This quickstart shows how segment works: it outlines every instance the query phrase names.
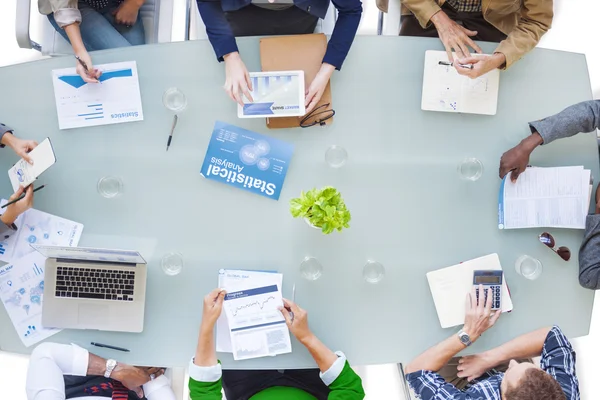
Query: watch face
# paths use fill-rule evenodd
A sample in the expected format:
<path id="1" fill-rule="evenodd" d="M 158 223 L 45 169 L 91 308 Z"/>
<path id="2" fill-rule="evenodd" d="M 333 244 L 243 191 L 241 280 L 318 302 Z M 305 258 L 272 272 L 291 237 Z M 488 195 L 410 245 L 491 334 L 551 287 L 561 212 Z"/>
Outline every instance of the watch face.
<path id="1" fill-rule="evenodd" d="M 464 344 L 468 344 L 470 342 L 470 338 L 467 333 L 462 333 L 459 337 L 462 343 Z"/>

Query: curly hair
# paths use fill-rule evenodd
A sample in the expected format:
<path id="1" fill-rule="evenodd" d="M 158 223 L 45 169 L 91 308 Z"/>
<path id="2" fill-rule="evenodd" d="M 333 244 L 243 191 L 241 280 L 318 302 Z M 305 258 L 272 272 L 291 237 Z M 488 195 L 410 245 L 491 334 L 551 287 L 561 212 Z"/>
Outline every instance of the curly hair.
<path id="1" fill-rule="evenodd" d="M 508 388 L 505 394 L 505 400 L 566 400 L 566 396 L 559 384 L 552 376 L 541 370 L 532 368 L 526 371 L 517 386 Z"/>

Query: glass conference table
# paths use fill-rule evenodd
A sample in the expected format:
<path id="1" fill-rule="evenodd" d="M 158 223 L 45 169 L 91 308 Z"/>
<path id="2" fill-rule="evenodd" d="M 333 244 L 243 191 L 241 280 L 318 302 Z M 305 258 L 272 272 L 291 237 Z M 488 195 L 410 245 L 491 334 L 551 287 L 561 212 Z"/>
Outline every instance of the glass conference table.
<path id="1" fill-rule="evenodd" d="M 297 286 L 296 301 L 308 311 L 311 329 L 331 348 L 344 351 L 351 362 L 358 365 L 407 361 L 459 329 L 441 329 L 425 276 L 427 272 L 497 251 L 513 296 L 514 312 L 507 314 L 469 350 L 475 352 L 487 349 L 525 332 L 558 323 L 570 337 L 588 335 L 594 292 L 578 286 L 578 250 L 583 231 L 551 229 L 559 245 L 571 247 L 573 258 L 566 263 L 537 241 L 542 229 L 502 231 L 497 228 L 498 170 L 500 155 L 530 133 L 526 122 L 546 117 L 574 103 L 592 98 L 585 57 L 580 54 L 536 49 L 501 76 L 498 113 L 494 116 L 422 112 L 420 106 L 425 49 L 442 49 L 439 40 L 391 37 L 357 37 L 343 69 L 332 78 L 335 121 L 330 127 L 286 130 L 268 130 L 263 119 L 238 120 L 235 105 L 223 91 L 224 71 L 206 40 L 104 51 L 94 55 L 95 64 L 137 60 L 145 121 L 59 131 L 50 70 L 76 65 L 71 56 L 0 68 L 0 119 L 15 128 L 19 136 L 39 140 L 51 136 L 58 162 L 38 180 L 48 188 L 36 194 L 35 208 L 85 224 L 80 246 L 109 247 L 140 250 L 149 263 L 145 328 L 141 334 L 65 330 L 48 340 L 85 346 L 100 355 L 139 365 L 185 365 L 195 351 L 204 295 L 216 286 L 220 268 L 278 270 L 284 274 L 283 295 L 291 298 L 293 283 Z M 199 172 L 215 120 L 220 120 L 294 143 L 295 151 L 279 202 L 203 179 Z M 304 190 L 331 184 L 341 191 L 352 214 L 351 229 L 325 236 L 289 214 L 288 201 Z M 581 135 L 537 149 L 530 163 L 540 166 L 583 165 L 599 178 L 597 144 L 593 135 Z M 315 366 L 308 352 L 294 339 L 292 354 L 235 363 L 230 354 L 218 354 L 226 368 L 282 368 Z M 181 114 L 169 152 L 164 151 L 173 116 L 162 104 L 162 93 L 172 85 L 181 88 L 188 97 L 188 109 Z M 0 306 L 0 349 L 27 354 L 4 309 Z M 545 269 L 538 281 L 529 281 L 516 274 L 513 262 L 523 253 L 539 258 Z M 457 164 L 466 157 L 477 157 L 484 163 L 484 175 L 475 183 L 458 179 Z M 120 176 L 124 183 L 124 195 L 113 199 L 101 198 L 96 189 L 99 178 L 108 175 Z M 250 72 L 260 70 L 257 38 L 239 39 L 241 52 Z M 160 265 L 161 256 L 172 251 L 182 253 L 186 265 L 178 276 L 165 276 Z M 298 267 L 306 255 L 316 257 L 323 266 L 323 275 L 316 281 L 303 280 Z M 362 269 L 368 258 L 383 263 L 387 274 L 376 286 L 363 280 Z M 329 168 L 323 156 L 332 143 L 348 150 L 348 162 L 340 169 Z M 7 148 L 1 152 L 0 170 L 7 171 L 17 157 Z M 129 354 L 89 346 L 91 340 L 131 349 Z M 7 178 L 0 180 L 1 193 L 6 197 L 12 192 Z M 494 44 L 483 44 L 484 51 L 493 52 Z"/>

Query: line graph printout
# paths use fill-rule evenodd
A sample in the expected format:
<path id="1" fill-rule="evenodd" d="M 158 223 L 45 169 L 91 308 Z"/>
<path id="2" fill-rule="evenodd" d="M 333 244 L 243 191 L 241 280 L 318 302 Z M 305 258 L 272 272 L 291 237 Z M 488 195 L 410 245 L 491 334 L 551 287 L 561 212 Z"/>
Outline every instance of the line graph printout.
<path id="1" fill-rule="evenodd" d="M 59 129 L 64 129 L 102 125 L 143 120 L 143 115 L 137 67 L 136 61 L 129 61 L 93 66 L 103 71 L 98 83 L 87 83 L 77 74 L 75 68 L 69 68 L 53 70 L 52 75 L 59 125 Z"/>
<path id="2" fill-rule="evenodd" d="M 271 285 L 262 287 L 246 289 L 227 293 L 224 300 L 224 308 L 229 324 L 233 356 L 235 360 L 240 360 L 288 353 L 292 351 L 289 333 L 285 320 L 279 309 L 283 304 L 281 292 L 277 285 Z"/>

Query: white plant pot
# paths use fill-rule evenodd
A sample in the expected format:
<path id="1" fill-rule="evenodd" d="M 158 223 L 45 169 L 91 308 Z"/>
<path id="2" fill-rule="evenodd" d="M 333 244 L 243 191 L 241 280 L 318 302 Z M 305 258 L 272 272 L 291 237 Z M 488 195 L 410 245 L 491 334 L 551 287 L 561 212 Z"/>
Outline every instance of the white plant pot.
<path id="1" fill-rule="evenodd" d="M 315 229 L 321 230 L 321 228 L 314 225 L 310 222 L 308 218 L 304 218 L 304 220 L 306 223 L 306 224 Z"/>

